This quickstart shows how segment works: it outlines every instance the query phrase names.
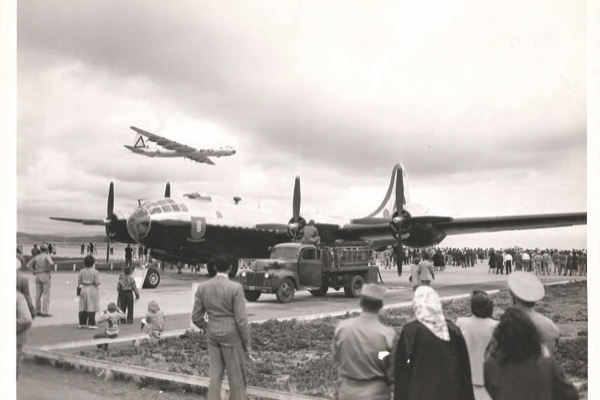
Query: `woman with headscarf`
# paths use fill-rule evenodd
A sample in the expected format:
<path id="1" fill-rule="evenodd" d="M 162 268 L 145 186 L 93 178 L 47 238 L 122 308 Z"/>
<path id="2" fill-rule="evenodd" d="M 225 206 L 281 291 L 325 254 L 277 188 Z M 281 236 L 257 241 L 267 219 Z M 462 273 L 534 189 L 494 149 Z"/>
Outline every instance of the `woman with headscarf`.
<path id="1" fill-rule="evenodd" d="M 542 345 L 542 341 L 539 331 L 526 313 L 521 308 L 511 307 L 506 310 L 494 332 L 493 343 L 490 347 L 490 354 L 484 364 L 484 375 L 485 387 L 493 400 L 574 400 L 579 398 L 577 391 L 573 385 L 567 381 L 563 371 L 554 358 L 550 356 Z"/>
<path id="2" fill-rule="evenodd" d="M 430 286 L 421 286 L 416 289 L 413 300 L 413 304 L 416 320 L 408 323 L 404 326 L 399 340 L 394 364 L 395 372 L 395 385 L 394 400 L 417 399 L 474 400 L 468 351 L 463 337 L 459 328 L 449 320 L 445 319 L 440 299 L 436 292 Z"/>
<path id="3" fill-rule="evenodd" d="M 92 255 L 88 255 L 84 259 L 85 268 L 80 271 L 78 277 L 78 287 L 80 288 L 79 301 L 79 328 L 99 329 L 96 325 L 95 315 L 99 310 L 99 294 L 98 287 L 100 284 L 98 271 L 93 267 L 95 263 L 95 259 Z"/>

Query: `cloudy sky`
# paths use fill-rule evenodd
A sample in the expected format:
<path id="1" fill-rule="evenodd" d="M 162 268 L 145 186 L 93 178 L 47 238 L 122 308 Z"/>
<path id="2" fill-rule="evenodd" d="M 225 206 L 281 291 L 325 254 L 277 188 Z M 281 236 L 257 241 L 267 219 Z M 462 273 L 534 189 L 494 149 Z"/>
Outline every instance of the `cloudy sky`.
<path id="1" fill-rule="evenodd" d="M 170 181 L 174 196 L 190 191 L 210 193 L 216 201 L 238 195 L 247 203 L 273 208 L 290 215 L 294 176 L 301 175 L 303 210 L 358 218 L 372 211 L 383 199 L 394 163 L 402 162 L 408 171 L 411 201 L 428 207 L 432 213 L 461 217 L 585 211 L 586 199 L 586 2 L 581 0 L 509 0 L 502 2 L 417 0 L 405 1 L 179 1 L 176 9 L 161 1 L 24 1 L 18 1 L 17 72 L 17 227 L 19 231 L 68 234 L 99 233 L 101 229 L 51 221 L 48 216 L 104 218 L 109 181 L 115 181 L 115 208 L 132 211 L 138 198 L 163 195 L 165 181 Z M 216 167 L 175 159 L 152 159 L 135 155 L 122 147 L 135 141 L 131 124 L 198 148 L 234 145 L 237 155 L 216 160 Z M 586 226 L 548 230 L 459 236 L 446 239 L 444 245 L 585 247 Z"/>

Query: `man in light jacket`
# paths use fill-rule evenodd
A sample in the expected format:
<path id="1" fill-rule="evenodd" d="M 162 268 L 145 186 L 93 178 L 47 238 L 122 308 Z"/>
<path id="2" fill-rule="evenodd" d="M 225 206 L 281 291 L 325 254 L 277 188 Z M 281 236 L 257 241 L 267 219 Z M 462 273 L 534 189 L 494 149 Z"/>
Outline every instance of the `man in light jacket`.
<path id="1" fill-rule="evenodd" d="M 225 260 L 217 258 L 215 266 L 217 273 L 215 277 L 200 284 L 195 295 L 195 301 L 192 313 L 192 321 L 197 327 L 206 331 L 209 357 L 209 385 L 208 400 L 221 400 L 221 385 L 225 368 L 227 372 L 231 400 L 246 400 L 246 383 L 247 379 L 245 364 L 251 350 L 250 333 L 246 311 L 246 304 L 242 285 L 229 279 L 228 274 L 230 266 Z"/>
<path id="2" fill-rule="evenodd" d="M 425 252 L 423 254 L 423 259 L 418 265 L 420 280 L 422 285 L 430 285 L 431 281 L 435 279 L 435 275 L 433 265 L 429 260 L 429 254 Z"/>

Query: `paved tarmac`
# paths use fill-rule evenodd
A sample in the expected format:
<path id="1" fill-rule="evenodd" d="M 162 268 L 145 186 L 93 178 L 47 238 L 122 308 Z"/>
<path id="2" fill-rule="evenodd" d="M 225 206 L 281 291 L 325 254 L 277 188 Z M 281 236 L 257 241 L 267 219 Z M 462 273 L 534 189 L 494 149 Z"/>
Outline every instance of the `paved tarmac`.
<path id="1" fill-rule="evenodd" d="M 76 294 L 77 272 L 60 272 L 53 273 L 50 309 L 52 318 L 36 318 L 28 335 L 28 345 L 39 346 L 89 339 L 98 331 L 77 328 L 78 298 Z M 121 325 L 120 337 L 140 333 L 140 319 L 145 316 L 148 302 L 155 299 L 165 314 L 165 330 L 175 330 L 189 327 L 192 307 L 192 284 L 208 279 L 205 270 L 192 274 L 188 269 L 181 275 L 177 275 L 175 270 L 165 270 L 161 275 L 161 283 L 156 289 L 141 289 L 141 299 L 135 302 L 134 311 L 135 320 L 133 325 Z M 250 321 L 259 321 L 273 318 L 300 317 L 316 314 L 355 310 L 358 306 L 358 299 L 346 298 L 342 289 L 337 292 L 331 289 L 326 297 L 314 297 L 307 291 L 297 292 L 294 301 L 288 304 L 282 304 L 277 301 L 274 294 L 263 294 L 256 303 L 247 302 L 247 310 Z M 489 274 L 486 262 L 481 262 L 472 268 L 448 267 L 443 271 L 436 274 L 436 279 L 432 285 L 442 297 L 469 293 L 476 288 L 485 290 L 502 289 L 506 287 L 506 275 Z M 404 266 L 405 271 L 402 277 L 398 277 L 395 269 L 380 268 L 384 283 L 388 290 L 386 305 L 406 302 L 412 300 L 412 292 L 408 279 L 408 267 Z M 110 301 L 116 301 L 117 293 L 116 289 L 119 272 L 100 272 L 100 305 L 103 310 Z M 544 283 L 548 283 L 581 278 L 550 275 L 539 277 Z M 29 279 L 33 297 L 35 291 L 34 276 Z"/>

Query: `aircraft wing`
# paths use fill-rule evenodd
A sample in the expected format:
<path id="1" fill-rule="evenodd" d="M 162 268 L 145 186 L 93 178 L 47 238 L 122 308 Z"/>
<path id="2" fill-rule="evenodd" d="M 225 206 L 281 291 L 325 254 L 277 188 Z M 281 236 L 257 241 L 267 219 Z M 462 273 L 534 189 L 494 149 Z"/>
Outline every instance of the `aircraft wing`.
<path id="1" fill-rule="evenodd" d="M 205 163 L 211 165 L 215 165 L 215 164 L 211 159 L 204 155 L 194 154 L 189 154 L 191 155 L 187 155 L 184 157 L 200 163 Z"/>
<path id="2" fill-rule="evenodd" d="M 50 217 L 51 220 L 64 221 L 69 222 L 80 223 L 84 225 L 103 226 L 105 225 L 105 221 L 101 219 L 82 219 L 70 218 L 54 217 Z"/>
<path id="3" fill-rule="evenodd" d="M 450 221 L 440 223 L 439 225 L 447 235 L 465 234 L 483 232 L 492 232 L 512 230 L 537 229 L 544 228 L 560 227 L 587 224 L 587 213 L 581 212 L 579 213 L 543 214 L 494 217 L 458 218 L 454 218 Z"/>
<path id="4" fill-rule="evenodd" d="M 139 134 L 145 136 L 149 141 L 153 142 L 162 147 L 168 150 L 172 150 L 182 154 L 189 153 L 197 151 L 195 148 L 188 146 L 149 132 L 143 130 L 133 126 L 129 127 Z"/>

